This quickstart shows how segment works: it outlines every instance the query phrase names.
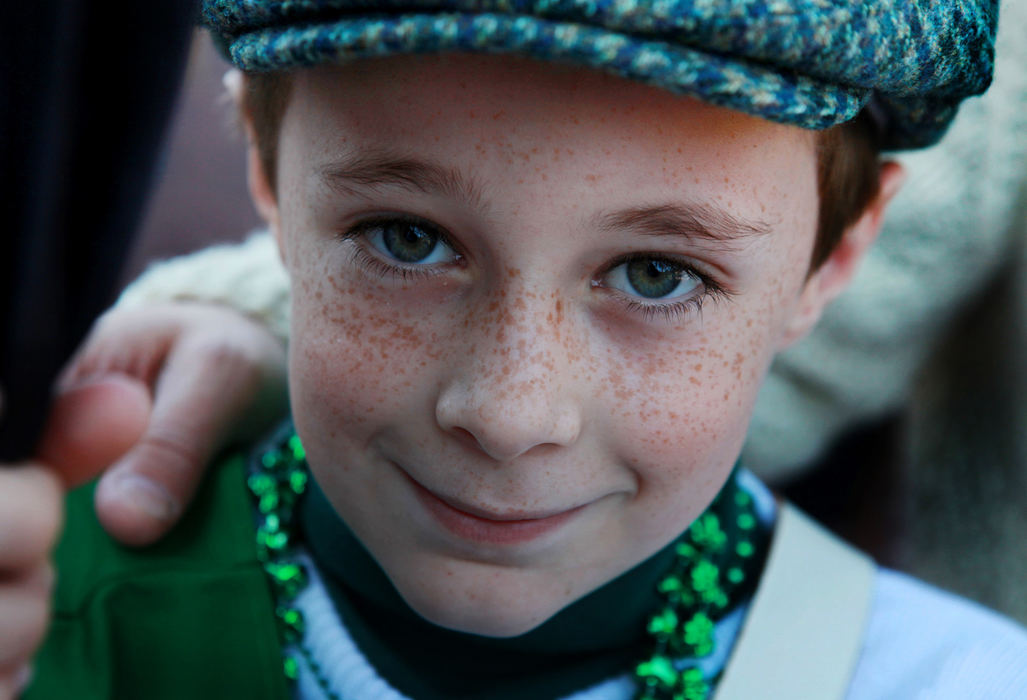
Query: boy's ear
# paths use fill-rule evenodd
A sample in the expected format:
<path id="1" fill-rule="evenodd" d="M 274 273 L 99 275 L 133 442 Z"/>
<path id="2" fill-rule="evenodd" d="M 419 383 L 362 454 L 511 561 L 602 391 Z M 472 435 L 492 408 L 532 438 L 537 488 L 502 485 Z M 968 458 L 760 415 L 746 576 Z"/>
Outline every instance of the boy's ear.
<path id="1" fill-rule="evenodd" d="M 252 137 L 248 135 L 247 161 L 248 183 L 251 198 L 260 216 L 268 225 L 280 247 L 279 220 L 279 211 L 276 197 L 255 142 Z M 251 131 L 249 126 L 246 131 Z"/>
<path id="2" fill-rule="evenodd" d="M 266 222 L 277 242 L 281 253 L 280 222 L 276 196 L 268 174 L 265 170 L 258 146 L 251 115 L 247 109 L 243 95 L 246 88 L 245 77 L 238 69 L 230 69 L 223 77 L 222 82 L 236 109 L 247 140 L 247 175 L 249 192 L 254 205 L 262 219 Z"/>
<path id="3" fill-rule="evenodd" d="M 905 170 L 898 162 L 888 161 L 881 164 L 879 189 L 858 220 L 848 227 L 840 240 L 827 259 L 807 279 L 794 314 L 784 332 L 779 349 L 783 349 L 805 336 L 817 322 L 826 306 L 844 290 L 854 275 L 862 258 L 881 230 L 884 214 L 890 201 L 899 190 L 905 178 Z"/>

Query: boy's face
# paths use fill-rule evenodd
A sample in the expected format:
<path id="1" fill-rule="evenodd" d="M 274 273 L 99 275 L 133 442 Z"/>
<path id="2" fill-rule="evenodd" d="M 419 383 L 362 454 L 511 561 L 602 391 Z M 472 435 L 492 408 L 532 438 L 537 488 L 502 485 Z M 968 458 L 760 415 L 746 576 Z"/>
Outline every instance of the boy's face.
<path id="1" fill-rule="evenodd" d="M 522 58 L 466 57 L 402 58 L 297 72 L 280 134 L 277 198 L 269 193 L 258 170 L 255 191 L 278 234 L 292 281 L 293 315 L 290 374 L 294 417 L 316 477 L 331 501 L 415 610 L 441 626 L 492 636 L 521 634 L 665 546 L 705 509 L 727 477 L 739 453 L 758 387 L 774 353 L 805 329 L 823 301 L 806 277 L 817 213 L 815 135 L 589 71 L 540 65 Z"/>

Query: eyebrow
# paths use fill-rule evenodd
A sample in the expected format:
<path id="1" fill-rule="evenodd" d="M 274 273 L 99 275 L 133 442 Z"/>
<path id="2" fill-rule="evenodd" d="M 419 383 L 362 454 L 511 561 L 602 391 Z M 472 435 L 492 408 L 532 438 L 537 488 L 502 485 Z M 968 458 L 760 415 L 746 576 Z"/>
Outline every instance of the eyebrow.
<path id="1" fill-rule="evenodd" d="M 361 189 L 377 189 L 383 187 L 394 187 L 466 200 L 479 207 L 485 202 L 484 187 L 455 169 L 414 157 L 381 151 L 353 155 L 341 161 L 334 162 L 319 169 L 320 178 L 331 188 L 352 195 L 361 196 Z"/>
<path id="2" fill-rule="evenodd" d="M 595 227 L 604 232 L 621 231 L 626 230 L 649 236 L 682 236 L 694 241 L 708 241 L 730 248 L 746 243 L 750 239 L 771 233 L 770 225 L 761 221 L 750 221 L 715 206 L 702 203 L 676 203 L 652 206 L 634 207 L 600 215 L 594 221 Z"/>
<path id="3" fill-rule="evenodd" d="M 349 195 L 362 196 L 361 190 L 393 187 L 463 199 L 482 209 L 486 201 L 482 185 L 455 169 L 432 161 L 385 151 L 374 151 L 354 155 L 319 168 L 320 179 L 331 188 Z M 650 206 L 635 207 L 602 214 L 593 219 L 591 228 L 604 232 L 629 231 L 651 236 L 682 236 L 692 240 L 713 242 L 731 248 L 752 238 L 770 233 L 771 227 L 765 222 L 747 220 L 716 206 L 700 203 L 673 203 Z"/>

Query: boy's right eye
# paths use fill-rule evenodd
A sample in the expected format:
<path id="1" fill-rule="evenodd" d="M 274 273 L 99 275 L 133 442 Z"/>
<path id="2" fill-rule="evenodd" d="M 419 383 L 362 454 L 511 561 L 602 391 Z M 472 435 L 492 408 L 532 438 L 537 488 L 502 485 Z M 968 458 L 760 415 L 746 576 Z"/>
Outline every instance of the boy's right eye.
<path id="1" fill-rule="evenodd" d="M 347 236 L 361 235 L 369 245 L 384 257 L 406 265 L 423 265 L 442 264 L 455 261 L 459 257 L 439 230 L 427 222 L 397 218 L 393 219 L 364 222 L 355 227 Z"/>

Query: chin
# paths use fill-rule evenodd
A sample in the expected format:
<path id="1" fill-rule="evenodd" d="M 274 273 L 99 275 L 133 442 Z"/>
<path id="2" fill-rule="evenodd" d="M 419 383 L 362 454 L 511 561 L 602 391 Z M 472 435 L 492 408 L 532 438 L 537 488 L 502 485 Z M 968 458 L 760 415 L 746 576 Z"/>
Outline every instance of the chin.
<path id="1" fill-rule="evenodd" d="M 419 585 L 405 586 L 402 581 L 394 581 L 397 590 L 411 608 L 427 621 L 440 627 L 459 632 L 494 638 L 516 637 L 531 631 L 548 620 L 572 601 L 566 590 L 560 587 L 562 594 L 557 599 L 538 589 L 532 590 L 532 583 L 517 580 L 522 576 L 513 576 L 514 580 L 501 580 L 512 573 L 501 570 L 473 578 L 478 580 L 460 580 L 457 574 L 446 578 L 446 585 L 437 588 L 420 580 Z"/>

